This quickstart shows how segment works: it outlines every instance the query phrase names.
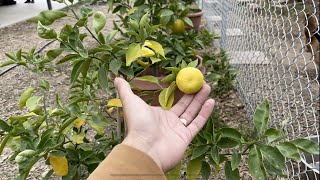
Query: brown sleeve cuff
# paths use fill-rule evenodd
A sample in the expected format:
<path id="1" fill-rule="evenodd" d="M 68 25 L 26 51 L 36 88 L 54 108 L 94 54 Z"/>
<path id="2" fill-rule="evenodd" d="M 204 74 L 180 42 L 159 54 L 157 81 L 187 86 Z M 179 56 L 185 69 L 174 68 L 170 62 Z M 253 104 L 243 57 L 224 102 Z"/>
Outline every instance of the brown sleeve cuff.
<path id="1" fill-rule="evenodd" d="M 141 180 L 148 179 L 164 180 L 166 179 L 164 174 L 160 168 L 156 163 L 150 156 L 143 152 L 130 146 L 120 144 L 115 147 L 107 157 L 97 168 L 94 172 L 90 175 L 89 180 L 112 179 L 133 179 L 133 180 L 137 179 Z"/>

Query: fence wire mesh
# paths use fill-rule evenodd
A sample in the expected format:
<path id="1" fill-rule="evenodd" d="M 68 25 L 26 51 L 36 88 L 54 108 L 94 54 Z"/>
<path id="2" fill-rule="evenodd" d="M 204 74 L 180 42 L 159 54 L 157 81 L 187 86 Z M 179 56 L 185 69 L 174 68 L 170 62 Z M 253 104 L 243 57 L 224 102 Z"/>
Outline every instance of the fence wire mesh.
<path id="1" fill-rule="evenodd" d="M 216 46 L 221 47 L 227 50 L 230 56 L 230 62 L 238 69 L 237 82 L 237 90 L 246 108 L 249 117 L 251 118 L 257 105 L 265 99 L 268 99 L 272 107 L 271 120 L 271 125 L 279 128 L 283 128 L 288 135 L 288 139 L 294 139 L 300 137 L 306 138 L 315 137 L 312 139 L 319 143 L 319 47 L 319 9 L 320 7 L 319 0 L 203 0 L 198 3 L 205 13 L 205 17 L 208 28 L 221 36 L 220 42 L 215 42 Z M 306 160 L 309 167 L 302 162 L 287 161 L 287 169 L 285 173 L 288 179 L 319 179 L 319 156 L 308 157 L 304 156 L 303 160 Z"/>

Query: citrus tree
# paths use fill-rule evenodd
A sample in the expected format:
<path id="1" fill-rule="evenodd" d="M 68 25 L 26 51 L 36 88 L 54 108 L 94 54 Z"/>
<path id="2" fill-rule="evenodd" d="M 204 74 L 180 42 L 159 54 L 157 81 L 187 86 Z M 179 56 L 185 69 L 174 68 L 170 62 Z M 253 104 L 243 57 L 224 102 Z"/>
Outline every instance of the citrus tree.
<path id="1" fill-rule="evenodd" d="M 27 113 L 0 120 L 0 132 L 1 138 L 0 155 L 5 147 L 10 147 L 14 152 L 10 159 L 15 161 L 19 167 L 19 179 L 26 179 L 32 166 L 38 161 L 43 160 L 52 167 L 45 178 L 49 178 L 53 173 L 63 179 L 78 179 L 91 173 L 115 146 L 122 141 L 124 135 L 123 122 L 121 118 L 121 102 L 118 98 L 113 86 L 114 77 L 121 76 L 131 83 L 132 87 L 140 97 L 150 94 L 157 93 L 156 99 L 164 109 L 170 109 L 174 103 L 175 93 L 178 89 L 185 93 L 194 93 L 202 87 L 204 78 L 202 73 L 196 68 L 200 65 L 204 65 L 209 73 L 205 75 L 205 79 L 213 86 L 218 87 L 216 94 L 222 93 L 227 89 L 231 88 L 235 75 L 234 70 L 227 62 L 227 57 L 222 50 L 219 58 L 209 53 L 203 54 L 204 59 L 202 64 L 197 56 L 201 50 L 208 48 L 202 40 L 201 33 L 192 31 L 175 34 L 167 25 L 162 23 L 163 19 L 169 22 L 174 11 L 168 11 L 167 7 L 183 5 L 182 1 L 168 2 L 159 1 L 156 5 L 148 1 L 137 0 L 132 3 L 124 1 L 108 1 L 109 7 L 116 13 L 125 14 L 120 23 L 114 22 L 115 30 L 108 33 L 104 32 L 104 27 L 110 23 L 103 12 L 95 11 L 87 6 L 83 5 L 78 12 L 69 7 L 76 21 L 74 24 L 67 24 L 58 32 L 50 26 L 57 20 L 68 15 L 63 11 L 43 11 L 32 20 L 38 23 L 37 30 L 39 37 L 59 42 L 60 47 L 50 49 L 42 55 L 35 53 L 35 48 L 6 53 L 9 60 L 0 67 L 16 64 L 23 66 L 42 77 L 44 73 L 56 70 L 62 64 L 71 65 L 70 84 L 67 98 L 62 100 L 57 93 L 54 104 L 48 103 L 48 95 L 51 87 L 48 79 L 39 78 L 38 87 L 26 87 L 20 98 L 18 106 Z M 282 175 L 285 168 L 285 158 L 290 158 L 299 161 L 301 151 L 315 154 L 319 154 L 319 145 L 307 139 L 298 139 L 291 141 L 284 141 L 286 135 L 280 130 L 269 127 L 270 113 L 269 103 L 265 100 L 256 110 L 253 120 L 256 134 L 254 138 L 247 137 L 238 130 L 231 128 L 214 127 L 213 118 L 209 120 L 205 127 L 192 143 L 185 155 L 187 159 L 187 174 L 190 179 L 195 179 L 199 174 L 206 179 L 211 175 L 210 164 L 217 170 L 224 163 L 226 179 L 240 179 L 238 167 L 241 159 L 248 156 L 247 163 L 253 177 L 267 179 L 268 175 Z M 137 80 L 153 84 L 158 87 L 156 91 L 141 90 L 132 81 Z M 174 170 L 168 173 L 168 179 L 178 179 L 182 165 L 178 165 Z M 84 42 L 88 37 L 97 43 L 93 46 L 87 46 Z M 194 86 L 186 81 L 186 75 L 193 75 Z M 151 103 L 154 98 L 149 96 L 144 101 Z M 188 24 L 188 20 L 184 18 L 184 23 Z M 174 15 L 179 17 L 182 12 Z M 58 0 L 62 3 L 67 3 L 63 0 Z M 146 73 L 151 69 L 151 73 Z"/>

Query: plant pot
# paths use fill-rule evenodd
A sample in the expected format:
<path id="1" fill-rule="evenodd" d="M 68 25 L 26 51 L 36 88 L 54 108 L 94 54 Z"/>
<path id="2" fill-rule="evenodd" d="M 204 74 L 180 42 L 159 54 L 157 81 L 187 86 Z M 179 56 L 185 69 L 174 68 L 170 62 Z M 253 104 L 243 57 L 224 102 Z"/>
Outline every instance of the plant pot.
<path id="1" fill-rule="evenodd" d="M 319 180 L 320 178 L 320 173 L 319 175 L 320 167 L 320 156 L 318 155 L 313 155 L 306 153 L 302 153 L 300 154 L 302 163 L 299 164 L 301 164 L 301 168 L 302 170 L 306 170 L 306 173 L 305 173 L 301 176 L 306 179 L 313 180 Z M 309 136 L 311 137 L 307 137 L 307 139 L 311 140 L 319 144 L 319 136 Z M 303 177 L 303 176 L 307 176 L 308 177 Z"/>
<path id="2" fill-rule="evenodd" d="M 193 13 L 189 13 L 188 16 L 188 18 L 192 21 L 193 25 L 193 27 L 188 26 L 187 29 L 192 29 L 199 30 L 201 23 L 202 17 L 204 13 L 201 9 L 198 9 L 197 11 Z"/>
<path id="3" fill-rule="evenodd" d="M 160 106 L 158 99 L 158 97 L 161 91 L 160 92 L 161 89 L 157 84 L 139 80 L 135 78 L 131 82 L 134 86 L 142 91 L 146 91 L 150 92 L 143 96 L 140 96 L 144 101 L 149 102 L 150 102 L 150 105 L 155 106 Z M 174 100 L 174 104 L 175 104 L 181 99 L 184 94 L 177 88 L 175 92 Z M 205 69 L 202 64 L 203 59 L 199 56 L 197 56 L 199 63 L 197 67 L 202 73 L 203 74 L 207 73 L 206 72 Z M 163 88 L 166 88 L 170 85 L 161 81 L 165 76 L 164 72 L 163 74 L 160 76 L 156 78 L 159 80 L 160 84 Z M 139 95 L 139 91 L 135 90 L 134 89 L 134 93 L 138 95 Z M 152 73 L 150 74 L 143 74 L 146 75 L 152 75 Z M 147 72 L 152 72 L 151 70 Z M 160 72 L 163 72 L 163 71 L 160 70 Z"/>

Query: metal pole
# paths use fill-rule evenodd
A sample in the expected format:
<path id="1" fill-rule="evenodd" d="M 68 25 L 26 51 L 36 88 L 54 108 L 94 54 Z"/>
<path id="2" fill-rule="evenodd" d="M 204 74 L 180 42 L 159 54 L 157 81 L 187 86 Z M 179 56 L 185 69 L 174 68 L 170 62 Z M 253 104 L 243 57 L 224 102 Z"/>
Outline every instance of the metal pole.
<path id="1" fill-rule="evenodd" d="M 51 0 L 47 0 L 48 9 L 51 10 L 52 10 L 52 7 Z"/>

